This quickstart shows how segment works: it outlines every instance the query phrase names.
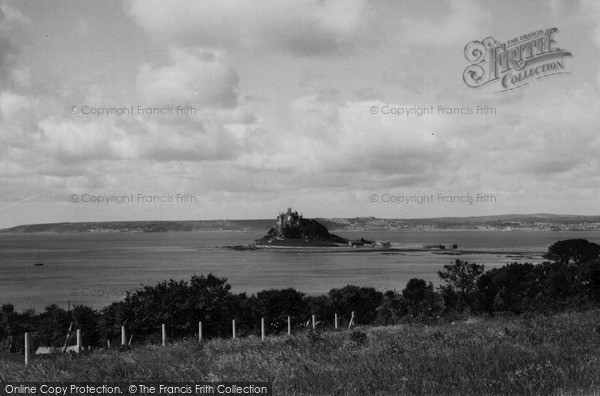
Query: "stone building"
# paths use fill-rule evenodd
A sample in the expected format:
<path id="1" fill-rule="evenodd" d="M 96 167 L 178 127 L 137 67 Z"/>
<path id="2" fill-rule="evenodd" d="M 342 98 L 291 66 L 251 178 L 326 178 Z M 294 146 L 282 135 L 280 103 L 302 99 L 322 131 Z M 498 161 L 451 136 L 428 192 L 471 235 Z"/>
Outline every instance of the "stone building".
<path id="1" fill-rule="evenodd" d="M 299 215 L 297 211 L 292 211 L 292 208 L 290 206 L 285 213 L 281 212 L 280 213 L 277 218 L 276 227 L 277 236 L 283 236 L 283 230 L 288 227 L 299 226 L 302 219 L 302 214 Z"/>

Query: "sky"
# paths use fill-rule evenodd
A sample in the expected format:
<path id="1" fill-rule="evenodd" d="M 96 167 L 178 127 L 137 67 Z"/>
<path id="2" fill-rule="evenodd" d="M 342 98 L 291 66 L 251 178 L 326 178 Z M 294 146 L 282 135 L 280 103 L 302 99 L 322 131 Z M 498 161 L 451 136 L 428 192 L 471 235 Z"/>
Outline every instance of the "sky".
<path id="1" fill-rule="evenodd" d="M 234 219 L 274 218 L 290 206 L 309 217 L 355 217 L 406 218 L 533 213 L 599 215 L 600 205 L 600 3 L 592 0 L 477 1 L 461 0 L 430 2 L 387 0 L 356 0 L 84 1 L 0 1 L 0 228 L 35 223 L 94 221 Z M 462 73 L 473 63 L 464 56 L 467 44 L 490 37 L 501 43 L 537 31 L 556 27 L 554 45 L 573 54 L 563 59 L 565 73 L 533 81 L 520 88 L 503 92 L 498 82 L 475 88 L 466 85 Z M 478 105 L 495 111 L 477 114 Z M 431 110 L 417 116 L 416 109 Z M 448 115 L 445 108 L 459 109 Z"/>

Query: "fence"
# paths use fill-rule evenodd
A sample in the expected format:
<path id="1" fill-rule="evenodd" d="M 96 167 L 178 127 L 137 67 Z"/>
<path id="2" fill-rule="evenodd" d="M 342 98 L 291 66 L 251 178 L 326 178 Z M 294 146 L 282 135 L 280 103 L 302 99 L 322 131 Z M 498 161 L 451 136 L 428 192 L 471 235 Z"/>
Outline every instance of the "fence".
<path id="1" fill-rule="evenodd" d="M 76 343 L 75 348 L 67 346 L 67 341 L 72 330 L 70 327 L 62 352 L 74 352 L 79 353 L 83 350 L 81 329 L 76 329 Z M 24 358 L 25 366 L 29 364 L 31 357 L 29 334 L 27 331 L 24 335 Z M 121 346 L 130 346 L 133 338 L 133 334 L 130 335 L 128 343 L 127 341 L 126 326 L 121 326 Z M 166 346 L 168 337 L 167 334 L 166 324 L 161 324 L 161 333 L 162 345 Z M 266 332 L 265 319 L 261 317 L 261 341 L 265 341 L 267 337 Z M 320 322 L 317 321 L 316 315 L 313 314 L 310 319 L 306 323 L 311 325 L 311 329 L 315 330 L 317 326 Z M 201 320 L 198 324 L 198 341 L 203 342 L 203 326 Z M 287 316 L 287 335 L 291 336 L 292 332 L 291 321 L 291 317 Z M 232 319 L 232 339 L 236 339 L 236 320 Z M 354 324 L 355 315 L 353 310 L 348 325 L 349 330 Z M 339 327 L 337 312 L 334 315 L 334 328 L 336 331 Z M 111 347 L 109 339 L 107 341 L 108 347 Z"/>

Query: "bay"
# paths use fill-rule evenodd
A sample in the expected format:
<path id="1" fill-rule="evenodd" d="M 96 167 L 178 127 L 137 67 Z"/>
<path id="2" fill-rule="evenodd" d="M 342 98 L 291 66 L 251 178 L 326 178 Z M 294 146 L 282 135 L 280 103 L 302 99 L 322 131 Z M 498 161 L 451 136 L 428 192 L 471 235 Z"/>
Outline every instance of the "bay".
<path id="1" fill-rule="evenodd" d="M 367 252 L 239 251 L 219 248 L 223 246 L 246 244 L 262 236 L 265 232 L 176 232 L 156 233 L 0 234 L 0 304 L 12 303 L 18 311 L 31 308 L 40 311 L 50 303 L 66 308 L 78 303 L 100 308 L 123 298 L 125 292 L 170 279 L 189 280 L 191 276 L 212 274 L 227 278 L 233 292 L 255 293 L 261 290 L 292 287 L 307 294 L 325 294 L 331 289 L 349 284 L 374 287 L 381 291 L 392 290 L 401 291 L 411 278 L 421 278 L 440 285 L 437 272 L 457 258 L 486 265 L 487 270 L 513 261 L 540 263 L 542 254 L 556 241 L 573 238 L 582 238 L 600 243 L 600 231 L 577 232 L 495 231 L 455 231 L 407 230 L 369 232 L 362 231 L 336 232 L 341 236 L 351 239 L 361 238 L 390 241 L 394 247 L 419 248 L 426 244 L 456 244 L 469 252 L 457 256 L 445 254 L 450 252 L 409 251 L 400 253 L 388 251 Z M 45 266 L 33 266 L 39 255 Z"/>

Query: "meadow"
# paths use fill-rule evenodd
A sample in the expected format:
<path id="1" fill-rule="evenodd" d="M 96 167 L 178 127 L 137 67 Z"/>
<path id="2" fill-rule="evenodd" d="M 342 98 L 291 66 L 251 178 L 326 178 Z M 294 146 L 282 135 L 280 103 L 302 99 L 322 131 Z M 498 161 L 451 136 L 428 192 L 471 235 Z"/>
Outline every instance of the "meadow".
<path id="1" fill-rule="evenodd" d="M 386 395 L 409 394 L 494 394 L 561 395 L 600 394 L 600 309 L 549 315 L 525 315 L 510 317 L 478 318 L 435 324 L 405 324 L 375 327 L 364 326 L 349 330 L 331 331 L 308 330 L 289 336 L 272 336 L 263 341 L 258 337 L 252 336 L 232 340 L 219 338 L 200 343 L 193 339 L 178 340 L 166 346 L 150 345 L 135 347 L 129 350 L 99 349 L 79 355 L 63 355 L 44 358 L 34 357 L 29 366 L 23 366 L 22 355 L 10 354 L 0 355 L 0 381 L 98 381 L 109 382 L 139 380 L 154 381 L 271 381 L 276 395 Z"/>

